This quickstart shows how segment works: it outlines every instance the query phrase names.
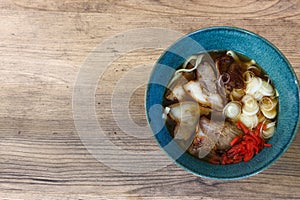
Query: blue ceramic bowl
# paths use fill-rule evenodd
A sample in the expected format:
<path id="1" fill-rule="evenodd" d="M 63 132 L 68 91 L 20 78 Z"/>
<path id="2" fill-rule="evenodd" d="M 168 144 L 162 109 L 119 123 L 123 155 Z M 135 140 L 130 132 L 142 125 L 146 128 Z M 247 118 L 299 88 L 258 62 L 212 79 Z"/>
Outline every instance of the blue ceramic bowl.
<path id="1" fill-rule="evenodd" d="M 265 169 L 274 163 L 289 147 L 298 130 L 299 120 L 299 87 L 297 78 L 290 64 L 283 54 L 273 45 L 265 39 L 254 33 L 239 28 L 231 27 L 211 27 L 196 31 L 185 36 L 177 41 L 164 52 L 155 65 L 150 78 L 146 94 L 146 109 L 148 121 L 159 145 L 170 157 L 173 161 L 184 169 L 198 176 L 214 179 L 220 179 L 224 180 L 244 178 L 258 173 Z M 189 56 L 196 53 L 214 50 L 233 50 L 250 58 L 255 60 L 267 73 L 273 82 L 279 93 L 279 110 L 277 127 L 274 135 L 268 142 L 272 144 L 272 148 L 265 148 L 247 163 L 243 162 L 237 164 L 225 165 L 215 165 L 199 160 L 187 153 L 182 151 L 180 147 L 173 141 L 166 127 L 162 118 L 163 109 L 161 105 L 165 90 L 165 86 L 170 80 L 174 72 L 184 61 Z"/>

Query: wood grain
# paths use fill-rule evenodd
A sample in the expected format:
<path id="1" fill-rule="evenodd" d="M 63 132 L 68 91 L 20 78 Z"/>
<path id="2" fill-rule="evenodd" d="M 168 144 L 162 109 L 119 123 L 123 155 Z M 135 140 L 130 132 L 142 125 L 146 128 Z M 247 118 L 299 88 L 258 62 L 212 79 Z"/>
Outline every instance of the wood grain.
<path id="1" fill-rule="evenodd" d="M 159 170 L 142 174 L 125 173 L 114 170 L 97 161 L 87 150 L 81 142 L 74 126 L 72 104 L 72 95 L 77 74 L 89 53 L 103 41 L 113 35 L 136 28 L 153 27 L 162 27 L 178 31 L 184 34 L 207 26 L 224 25 L 238 26 L 260 34 L 278 47 L 287 57 L 300 79 L 299 27 L 300 17 L 299 0 L 252 0 L 240 1 L 236 0 L 214 1 L 185 1 L 181 0 L 174 2 L 164 0 L 156 1 L 144 0 L 140 1 L 128 0 L 122 1 L 62 0 L 1 0 L 0 5 L 0 73 L 0 96 L 1 100 L 0 115 L 0 199 L 51 199 L 197 199 L 240 199 L 244 197 L 248 199 L 300 199 L 300 138 L 298 134 L 287 152 L 271 167 L 258 175 L 238 181 L 214 181 L 197 177 L 172 164 Z M 95 96 L 95 103 L 98 120 L 106 134 L 116 145 L 131 151 L 146 151 L 160 150 L 152 138 L 144 139 L 129 136 L 122 132 L 114 120 L 110 104 L 112 92 L 119 78 L 138 65 L 146 63 L 153 64 L 163 50 L 159 49 L 145 49 L 131 52 L 121 57 L 110 65 L 99 81 Z M 141 85 L 132 96 L 130 110 L 133 120 L 142 127 L 146 125 L 143 103 L 145 86 Z"/>

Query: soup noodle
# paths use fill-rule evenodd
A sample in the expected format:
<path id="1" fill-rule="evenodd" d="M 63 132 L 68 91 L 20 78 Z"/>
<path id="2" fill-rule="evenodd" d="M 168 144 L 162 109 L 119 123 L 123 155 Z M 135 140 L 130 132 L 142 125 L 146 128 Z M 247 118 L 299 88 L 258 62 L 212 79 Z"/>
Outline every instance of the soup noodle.
<path id="1" fill-rule="evenodd" d="M 163 103 L 165 109 L 163 116 L 166 121 L 167 127 L 171 135 L 182 148 L 192 155 L 200 159 L 215 164 L 230 164 L 249 161 L 265 147 L 272 147 L 267 142 L 274 135 L 278 109 L 278 94 L 268 75 L 265 72 L 255 61 L 233 51 L 213 51 L 203 54 L 192 55 L 180 66 L 170 81 L 165 92 Z"/>

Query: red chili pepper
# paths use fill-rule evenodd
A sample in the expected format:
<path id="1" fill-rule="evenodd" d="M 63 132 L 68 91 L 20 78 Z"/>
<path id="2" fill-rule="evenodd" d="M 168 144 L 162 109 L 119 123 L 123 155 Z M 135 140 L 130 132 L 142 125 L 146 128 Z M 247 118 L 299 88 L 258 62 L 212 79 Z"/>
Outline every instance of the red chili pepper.
<path id="1" fill-rule="evenodd" d="M 242 161 L 242 158 L 238 160 L 234 160 L 233 163 L 238 163 Z"/>
<path id="2" fill-rule="evenodd" d="M 246 141 L 242 141 L 240 144 L 238 153 L 239 151 L 239 153 L 243 153 L 247 151 L 247 146 L 245 145 L 247 145 Z"/>
<path id="3" fill-rule="evenodd" d="M 256 130 L 261 130 L 263 123 L 261 122 L 257 125 Z"/>
<path id="4" fill-rule="evenodd" d="M 234 152 L 238 152 L 239 148 L 239 144 L 237 144 L 235 145 L 228 150 L 228 153 Z"/>
<path id="5" fill-rule="evenodd" d="M 231 149 L 225 154 L 229 157 L 232 157 L 238 153 L 237 150 L 231 150 Z"/>
<path id="6" fill-rule="evenodd" d="M 258 154 L 259 150 L 258 146 L 253 146 L 253 150 L 255 154 Z"/>
<path id="7" fill-rule="evenodd" d="M 239 129 L 241 129 L 241 125 L 240 127 L 241 122 L 236 122 L 236 127 Z"/>
<path id="8" fill-rule="evenodd" d="M 245 134 L 244 139 L 246 142 L 247 143 L 253 143 L 256 147 L 258 143 L 258 142 L 256 138 L 251 135 L 246 135 Z"/>
<path id="9" fill-rule="evenodd" d="M 244 162 L 248 162 L 254 155 L 253 152 L 247 152 L 249 153 L 245 154 L 244 158 Z"/>
<path id="10" fill-rule="evenodd" d="M 237 163 L 242 161 L 247 162 L 252 159 L 254 155 L 258 154 L 264 147 L 269 147 L 273 146 L 270 144 L 266 144 L 264 139 L 261 138 L 260 135 L 261 130 L 265 130 L 267 126 L 263 123 L 259 123 L 257 127 L 253 130 L 248 129 L 243 123 L 239 122 L 236 123 L 237 128 L 238 128 L 244 132 L 245 133 L 238 136 L 237 136 L 230 142 L 231 148 L 225 153 L 220 157 L 218 157 L 218 160 L 214 159 L 213 162 L 217 164 L 226 164 Z"/>
<path id="11" fill-rule="evenodd" d="M 262 130 L 266 131 L 265 130 L 267 129 L 267 125 L 265 124 L 263 124 L 263 126 Z"/>
<path id="12" fill-rule="evenodd" d="M 216 160 L 209 160 L 210 163 L 218 165 L 220 164 L 220 161 Z"/>
<path id="13" fill-rule="evenodd" d="M 240 124 L 239 125 L 242 131 L 246 134 L 247 134 L 251 131 L 241 122 L 239 122 Z"/>
<path id="14" fill-rule="evenodd" d="M 226 155 L 224 153 L 225 156 L 222 156 L 221 163 L 222 165 L 223 163 L 223 165 L 227 163 L 227 159 Z"/>
<path id="15" fill-rule="evenodd" d="M 246 147 L 247 151 L 251 151 L 253 149 L 252 146 L 253 148 L 253 143 L 250 143 L 250 142 L 246 144 L 247 149 Z"/>
<path id="16" fill-rule="evenodd" d="M 254 138 L 257 143 L 257 145 L 262 144 L 263 140 L 258 136 L 254 135 L 251 136 Z"/>
<path id="17" fill-rule="evenodd" d="M 257 136 L 258 135 L 259 135 L 263 129 L 263 131 L 265 131 L 267 127 L 265 123 L 261 122 L 262 123 L 259 123 L 256 129 Z"/>
<path id="18" fill-rule="evenodd" d="M 210 159 L 209 158 L 209 162 L 213 164 L 220 164 L 220 159 L 218 157 L 214 157 Z"/>
<path id="19" fill-rule="evenodd" d="M 241 136 L 238 136 L 234 138 L 230 143 L 231 146 L 233 146 L 237 143 L 238 143 L 241 138 L 239 137 Z"/>
<path id="20" fill-rule="evenodd" d="M 260 150 L 262 150 L 264 147 L 264 140 L 261 139 L 261 142 L 257 145 Z"/>
<path id="21" fill-rule="evenodd" d="M 272 145 L 273 144 L 264 143 L 264 147 L 271 147 Z"/>
<path id="22" fill-rule="evenodd" d="M 227 164 L 235 163 L 234 162 L 234 160 L 229 158 L 227 160 Z"/>
<path id="23" fill-rule="evenodd" d="M 258 136 L 260 135 L 260 129 L 256 129 L 255 131 L 255 135 Z"/>
<path id="24" fill-rule="evenodd" d="M 238 154 L 237 154 L 233 156 L 233 160 L 238 160 L 242 159 L 242 156 Z"/>

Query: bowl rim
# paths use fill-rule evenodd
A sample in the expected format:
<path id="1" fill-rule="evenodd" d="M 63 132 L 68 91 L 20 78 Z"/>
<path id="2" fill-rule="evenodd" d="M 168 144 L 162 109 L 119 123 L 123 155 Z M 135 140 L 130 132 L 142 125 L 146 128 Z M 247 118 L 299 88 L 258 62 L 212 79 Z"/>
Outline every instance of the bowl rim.
<path id="1" fill-rule="evenodd" d="M 246 34 L 261 40 L 275 50 L 284 61 L 288 67 L 288 69 L 292 74 L 294 78 L 296 85 L 298 93 L 298 101 L 300 98 L 300 88 L 299 81 L 294 69 L 288 60 L 282 52 L 273 44 L 270 41 L 258 34 L 248 30 L 234 26 L 210 26 L 208 27 L 202 28 L 186 34 L 175 41 L 161 53 L 160 57 L 156 61 L 148 79 L 148 83 L 145 92 L 145 100 L 144 98 L 145 106 L 145 110 L 147 122 L 154 136 L 155 140 L 159 147 L 175 164 L 187 171 L 199 177 L 202 177 L 214 180 L 236 180 L 253 176 L 261 172 L 269 167 L 275 163 L 288 149 L 294 140 L 299 130 L 300 122 L 300 104 L 298 105 L 299 109 L 297 114 L 298 116 L 295 127 L 287 144 L 285 145 L 283 150 L 273 159 L 265 164 L 261 167 L 254 171 L 244 175 L 240 176 L 224 177 L 210 176 L 196 172 L 174 159 L 164 148 L 159 141 L 150 124 L 150 121 L 148 113 L 148 104 L 147 106 L 148 98 L 148 94 L 150 86 L 149 83 L 155 72 L 155 67 L 161 59 L 165 56 L 166 52 L 174 46 L 180 41 L 185 38 L 198 34 L 202 32 L 209 31 L 223 30 L 236 31 Z"/>

